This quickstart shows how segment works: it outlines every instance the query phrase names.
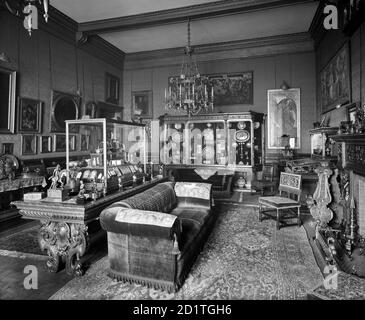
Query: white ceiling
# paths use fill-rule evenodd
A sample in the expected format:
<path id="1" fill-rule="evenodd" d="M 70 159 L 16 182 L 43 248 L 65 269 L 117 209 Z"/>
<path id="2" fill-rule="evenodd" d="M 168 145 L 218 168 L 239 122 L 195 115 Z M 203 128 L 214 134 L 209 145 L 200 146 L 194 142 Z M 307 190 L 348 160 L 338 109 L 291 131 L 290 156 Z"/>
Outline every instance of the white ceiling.
<path id="1" fill-rule="evenodd" d="M 198 45 L 266 37 L 304 32 L 308 31 L 318 5 L 318 1 L 279 7 L 236 14 L 206 18 L 191 21 L 191 45 Z M 118 17 L 193 5 L 211 2 L 216 2 L 216 0 L 109 0 L 105 1 L 99 0 L 53 0 L 52 5 L 78 22 L 85 22 Z M 187 39 L 187 22 L 132 29 L 100 34 L 100 36 L 126 53 L 130 53 L 179 47 L 185 46 Z M 236 0 L 254 3 L 259 0 Z"/>
<path id="2" fill-rule="evenodd" d="M 126 16 L 169 9 L 179 8 L 194 5 L 212 2 L 217 2 L 217 0 L 53 0 L 50 4 L 79 23 L 92 21 Z M 252 2 L 252 0 L 243 0 L 248 2 Z"/>
<path id="3" fill-rule="evenodd" d="M 308 31 L 312 20 L 316 10 L 316 5 L 313 3 L 294 6 L 290 6 L 273 9 L 252 12 L 193 21 L 191 23 L 191 45 L 207 44 L 265 37 L 287 34 L 304 32 Z M 165 26 L 167 25 L 111 33 L 101 34 L 101 37 L 108 41 L 120 49 L 127 53 L 179 47 L 185 46 L 187 39 L 187 23 L 178 23 Z"/>

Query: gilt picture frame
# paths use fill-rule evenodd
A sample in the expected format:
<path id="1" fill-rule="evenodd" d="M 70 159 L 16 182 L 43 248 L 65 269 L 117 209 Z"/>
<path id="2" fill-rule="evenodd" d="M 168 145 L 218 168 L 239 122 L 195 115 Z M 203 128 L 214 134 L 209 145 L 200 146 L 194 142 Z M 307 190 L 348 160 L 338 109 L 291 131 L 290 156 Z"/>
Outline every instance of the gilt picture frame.
<path id="1" fill-rule="evenodd" d="M 118 105 L 119 104 L 120 92 L 120 78 L 107 72 L 105 74 L 105 102 Z"/>
<path id="2" fill-rule="evenodd" d="M 145 90 L 141 91 L 132 91 L 132 120 L 135 116 L 139 116 L 140 118 L 149 119 L 153 118 L 153 104 L 152 106 L 153 101 L 152 90 Z"/>
<path id="3" fill-rule="evenodd" d="M 40 136 L 39 139 L 39 149 L 40 153 L 51 153 L 52 151 L 52 137 L 50 136 Z"/>
<path id="4" fill-rule="evenodd" d="M 230 74 L 211 75 L 207 75 L 213 86 L 214 90 L 214 106 L 237 105 L 253 105 L 254 101 L 253 94 L 253 71 L 247 71 L 243 72 Z"/>
<path id="5" fill-rule="evenodd" d="M 291 88 L 293 89 L 284 90 L 280 89 L 268 90 L 268 140 L 268 149 L 285 149 L 285 147 L 282 143 L 282 137 L 286 136 L 290 138 L 295 138 L 294 149 L 300 149 L 301 145 L 301 137 L 300 133 L 301 127 L 301 110 L 300 106 L 301 92 L 299 88 Z"/>
<path id="6" fill-rule="evenodd" d="M 3 133 L 7 134 L 15 132 L 15 124 L 16 102 L 16 79 L 17 75 L 16 71 L 0 67 L 0 92 L 2 92 L 2 95 L 0 95 L 0 112 L 1 116 L 0 121 L 0 134 Z"/>
<path id="7" fill-rule="evenodd" d="M 21 154 L 24 155 L 33 155 L 37 154 L 37 136 L 34 134 L 23 134 L 21 137 Z"/>
<path id="8" fill-rule="evenodd" d="M 334 56 L 320 72 L 320 98 L 322 113 L 325 113 L 332 110 L 338 106 L 347 103 L 351 101 L 350 67 L 350 52 L 349 45 L 347 42 Z"/>
<path id="9" fill-rule="evenodd" d="M 18 108 L 17 112 L 18 116 L 18 132 L 23 133 L 41 133 L 42 113 L 42 102 L 38 100 L 27 98 L 19 97 L 18 102 Z"/>

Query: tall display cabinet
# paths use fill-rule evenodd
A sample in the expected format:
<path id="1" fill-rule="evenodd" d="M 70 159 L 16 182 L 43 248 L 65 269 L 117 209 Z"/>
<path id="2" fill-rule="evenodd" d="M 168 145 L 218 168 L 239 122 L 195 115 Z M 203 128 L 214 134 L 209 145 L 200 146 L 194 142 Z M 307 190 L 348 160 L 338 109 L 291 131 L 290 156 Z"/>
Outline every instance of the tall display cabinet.
<path id="1" fill-rule="evenodd" d="M 165 164 L 168 173 L 189 169 L 193 170 L 204 179 L 213 175 L 230 175 L 241 176 L 245 182 L 244 190 L 250 190 L 253 172 L 255 170 L 260 170 L 264 160 L 264 114 L 251 112 L 209 114 L 190 117 L 186 116 L 163 116 L 160 120 L 160 162 Z"/>

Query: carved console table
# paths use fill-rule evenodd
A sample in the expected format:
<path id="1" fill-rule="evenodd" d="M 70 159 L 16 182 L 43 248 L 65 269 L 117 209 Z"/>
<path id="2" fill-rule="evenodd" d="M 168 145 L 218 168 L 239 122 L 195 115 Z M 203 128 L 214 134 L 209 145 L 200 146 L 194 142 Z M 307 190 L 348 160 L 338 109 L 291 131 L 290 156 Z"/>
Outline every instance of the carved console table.
<path id="1" fill-rule="evenodd" d="M 41 225 L 38 238 L 41 249 L 46 250 L 49 258 L 46 264 L 50 272 L 58 272 L 65 262 L 67 274 L 81 276 L 84 271 L 82 267 L 82 257 L 90 248 L 92 244 L 105 235 L 105 231 L 101 229 L 99 221 L 99 216 L 102 210 L 112 203 L 126 198 L 143 191 L 159 183 L 168 180 L 164 178 L 150 181 L 125 191 L 119 191 L 96 200 L 80 204 L 76 204 L 76 197 L 74 197 L 62 202 L 51 202 L 47 198 L 37 201 L 15 201 L 11 203 L 20 210 L 20 214 L 26 219 L 40 220 Z"/>

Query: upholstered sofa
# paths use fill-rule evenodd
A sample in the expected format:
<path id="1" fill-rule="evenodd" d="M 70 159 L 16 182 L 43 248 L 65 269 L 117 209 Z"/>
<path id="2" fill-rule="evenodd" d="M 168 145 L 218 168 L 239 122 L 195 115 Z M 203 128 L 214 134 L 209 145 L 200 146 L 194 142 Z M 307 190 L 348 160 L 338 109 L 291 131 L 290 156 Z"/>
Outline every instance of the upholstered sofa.
<path id="1" fill-rule="evenodd" d="M 172 292 L 177 290 L 181 287 L 195 260 L 202 248 L 214 224 L 214 210 L 212 210 L 212 189 L 211 184 L 182 182 L 163 182 L 143 192 L 119 202 L 114 203 L 102 211 L 100 218 L 102 228 L 107 231 L 108 239 L 108 255 L 110 266 L 108 273 L 112 278 L 124 281 L 139 283 Z"/>

